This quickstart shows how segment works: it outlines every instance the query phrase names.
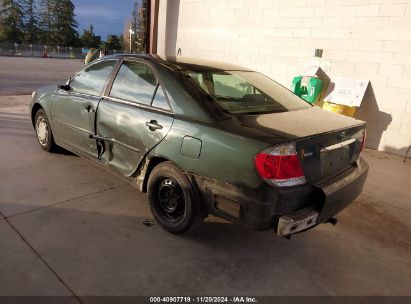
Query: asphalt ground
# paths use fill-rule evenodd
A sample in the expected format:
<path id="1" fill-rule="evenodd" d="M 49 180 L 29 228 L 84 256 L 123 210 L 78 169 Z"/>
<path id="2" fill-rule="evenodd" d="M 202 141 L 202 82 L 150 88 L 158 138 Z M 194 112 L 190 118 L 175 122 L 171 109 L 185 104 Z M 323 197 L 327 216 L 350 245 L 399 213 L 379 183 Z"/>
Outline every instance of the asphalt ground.
<path id="1" fill-rule="evenodd" d="M 113 175 L 83 159 L 69 153 L 46 153 L 39 147 L 29 118 L 27 105 L 31 96 L 2 96 L 0 100 L 0 296 L 15 295 L 63 295 L 73 302 L 93 302 L 85 296 L 154 295 L 272 295 L 315 295 L 328 296 L 341 295 L 386 296 L 411 295 L 411 190 L 410 161 L 404 163 L 400 157 L 367 149 L 364 154 L 371 167 L 369 177 L 362 195 L 338 216 L 339 223 L 335 226 L 325 224 L 307 232 L 293 236 L 290 241 L 276 236 L 273 231 L 257 232 L 211 217 L 194 233 L 182 236 L 175 236 L 164 231 L 155 223 L 149 209 L 146 196 Z M 37 77 L 34 71 L 22 76 L 29 85 Z M 0 61 L 0 71 L 4 71 L 4 61 Z M 144 225 L 147 220 L 153 225 Z M 63 65 L 71 66 L 70 61 Z"/>
<path id="2" fill-rule="evenodd" d="M 29 95 L 33 91 L 39 87 L 49 85 L 56 85 L 65 83 L 74 73 L 80 70 L 84 67 L 84 61 L 76 59 L 70 60 L 65 59 L 49 58 L 11 57 L 0 56 L 0 95 Z"/>

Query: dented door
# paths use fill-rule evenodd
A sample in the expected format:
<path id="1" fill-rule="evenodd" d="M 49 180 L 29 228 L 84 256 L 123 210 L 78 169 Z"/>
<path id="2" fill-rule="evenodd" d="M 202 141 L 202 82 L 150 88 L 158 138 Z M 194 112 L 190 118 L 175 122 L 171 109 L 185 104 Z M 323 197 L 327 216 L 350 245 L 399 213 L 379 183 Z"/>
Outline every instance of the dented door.
<path id="1" fill-rule="evenodd" d="M 137 61 L 125 61 L 120 68 L 112 85 L 109 95 L 102 98 L 99 104 L 96 119 L 96 137 L 98 144 L 98 156 L 101 162 L 118 171 L 125 176 L 131 176 L 136 170 L 144 156 L 166 136 L 173 123 L 173 116 L 165 93 L 153 68 L 147 64 Z"/>
<path id="2" fill-rule="evenodd" d="M 102 99 L 98 107 L 97 124 L 97 135 L 103 149 L 100 155 L 100 160 L 109 166 L 115 169 L 125 176 L 131 176 L 136 170 L 143 157 L 157 144 L 164 138 L 170 129 L 173 121 L 172 113 L 160 113 L 137 107 L 136 106 L 107 99 Z M 150 122 L 157 126 L 157 128 L 150 127 Z"/>

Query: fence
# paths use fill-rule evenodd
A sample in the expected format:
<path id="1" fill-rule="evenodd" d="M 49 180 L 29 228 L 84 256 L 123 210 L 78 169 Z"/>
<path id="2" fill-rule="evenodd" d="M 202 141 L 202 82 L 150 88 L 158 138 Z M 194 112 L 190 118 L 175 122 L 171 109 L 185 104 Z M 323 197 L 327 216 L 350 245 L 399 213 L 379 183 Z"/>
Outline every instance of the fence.
<path id="1" fill-rule="evenodd" d="M 82 51 L 82 48 L 69 47 L 53 46 L 42 45 L 26 44 L 0 43 L 0 56 L 11 56 L 34 57 L 45 57 L 45 56 L 53 58 L 65 58 L 78 59 L 83 58 L 87 55 Z M 109 51 L 108 54 L 112 54 L 119 53 L 119 51 Z"/>
<path id="2" fill-rule="evenodd" d="M 70 58 L 75 59 L 81 58 L 85 56 L 82 52 L 82 48 L 67 47 L 53 46 L 41 45 L 9 43 L 0 43 L 0 56 L 13 56 L 36 57 L 44 57 L 46 56 L 56 58 Z"/>

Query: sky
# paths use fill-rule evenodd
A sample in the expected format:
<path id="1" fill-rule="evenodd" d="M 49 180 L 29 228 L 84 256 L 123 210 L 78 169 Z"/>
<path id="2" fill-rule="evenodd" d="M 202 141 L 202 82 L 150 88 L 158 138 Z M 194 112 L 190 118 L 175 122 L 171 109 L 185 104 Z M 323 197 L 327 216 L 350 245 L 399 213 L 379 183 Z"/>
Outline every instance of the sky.
<path id="1" fill-rule="evenodd" d="M 130 19 L 131 13 L 133 6 L 134 0 L 71 0 L 75 6 L 76 19 L 78 23 L 78 33 L 82 34 L 84 28 L 88 28 L 91 23 L 94 27 L 94 33 L 101 36 L 104 41 L 109 34 L 122 34 L 125 22 L 126 19 Z"/>

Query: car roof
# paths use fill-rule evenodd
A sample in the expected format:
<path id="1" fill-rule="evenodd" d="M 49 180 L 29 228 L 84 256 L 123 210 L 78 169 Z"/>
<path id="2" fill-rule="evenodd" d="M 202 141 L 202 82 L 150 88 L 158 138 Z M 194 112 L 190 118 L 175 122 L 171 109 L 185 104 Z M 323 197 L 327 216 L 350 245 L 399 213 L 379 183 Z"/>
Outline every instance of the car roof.
<path id="1" fill-rule="evenodd" d="M 229 63 L 189 57 L 163 56 L 145 54 L 144 52 L 140 54 L 119 54 L 106 56 L 101 59 L 102 60 L 106 59 L 131 58 L 145 59 L 153 62 L 154 63 L 161 63 L 173 69 L 178 70 L 206 71 L 212 70 L 239 71 L 253 71 L 250 69 Z"/>
<path id="2" fill-rule="evenodd" d="M 188 70 L 202 71 L 211 70 L 234 70 L 249 71 L 250 69 L 236 65 L 224 62 L 215 61 L 196 58 L 186 57 L 166 56 L 168 57 L 159 57 L 167 63 L 175 66 L 181 69 Z"/>

